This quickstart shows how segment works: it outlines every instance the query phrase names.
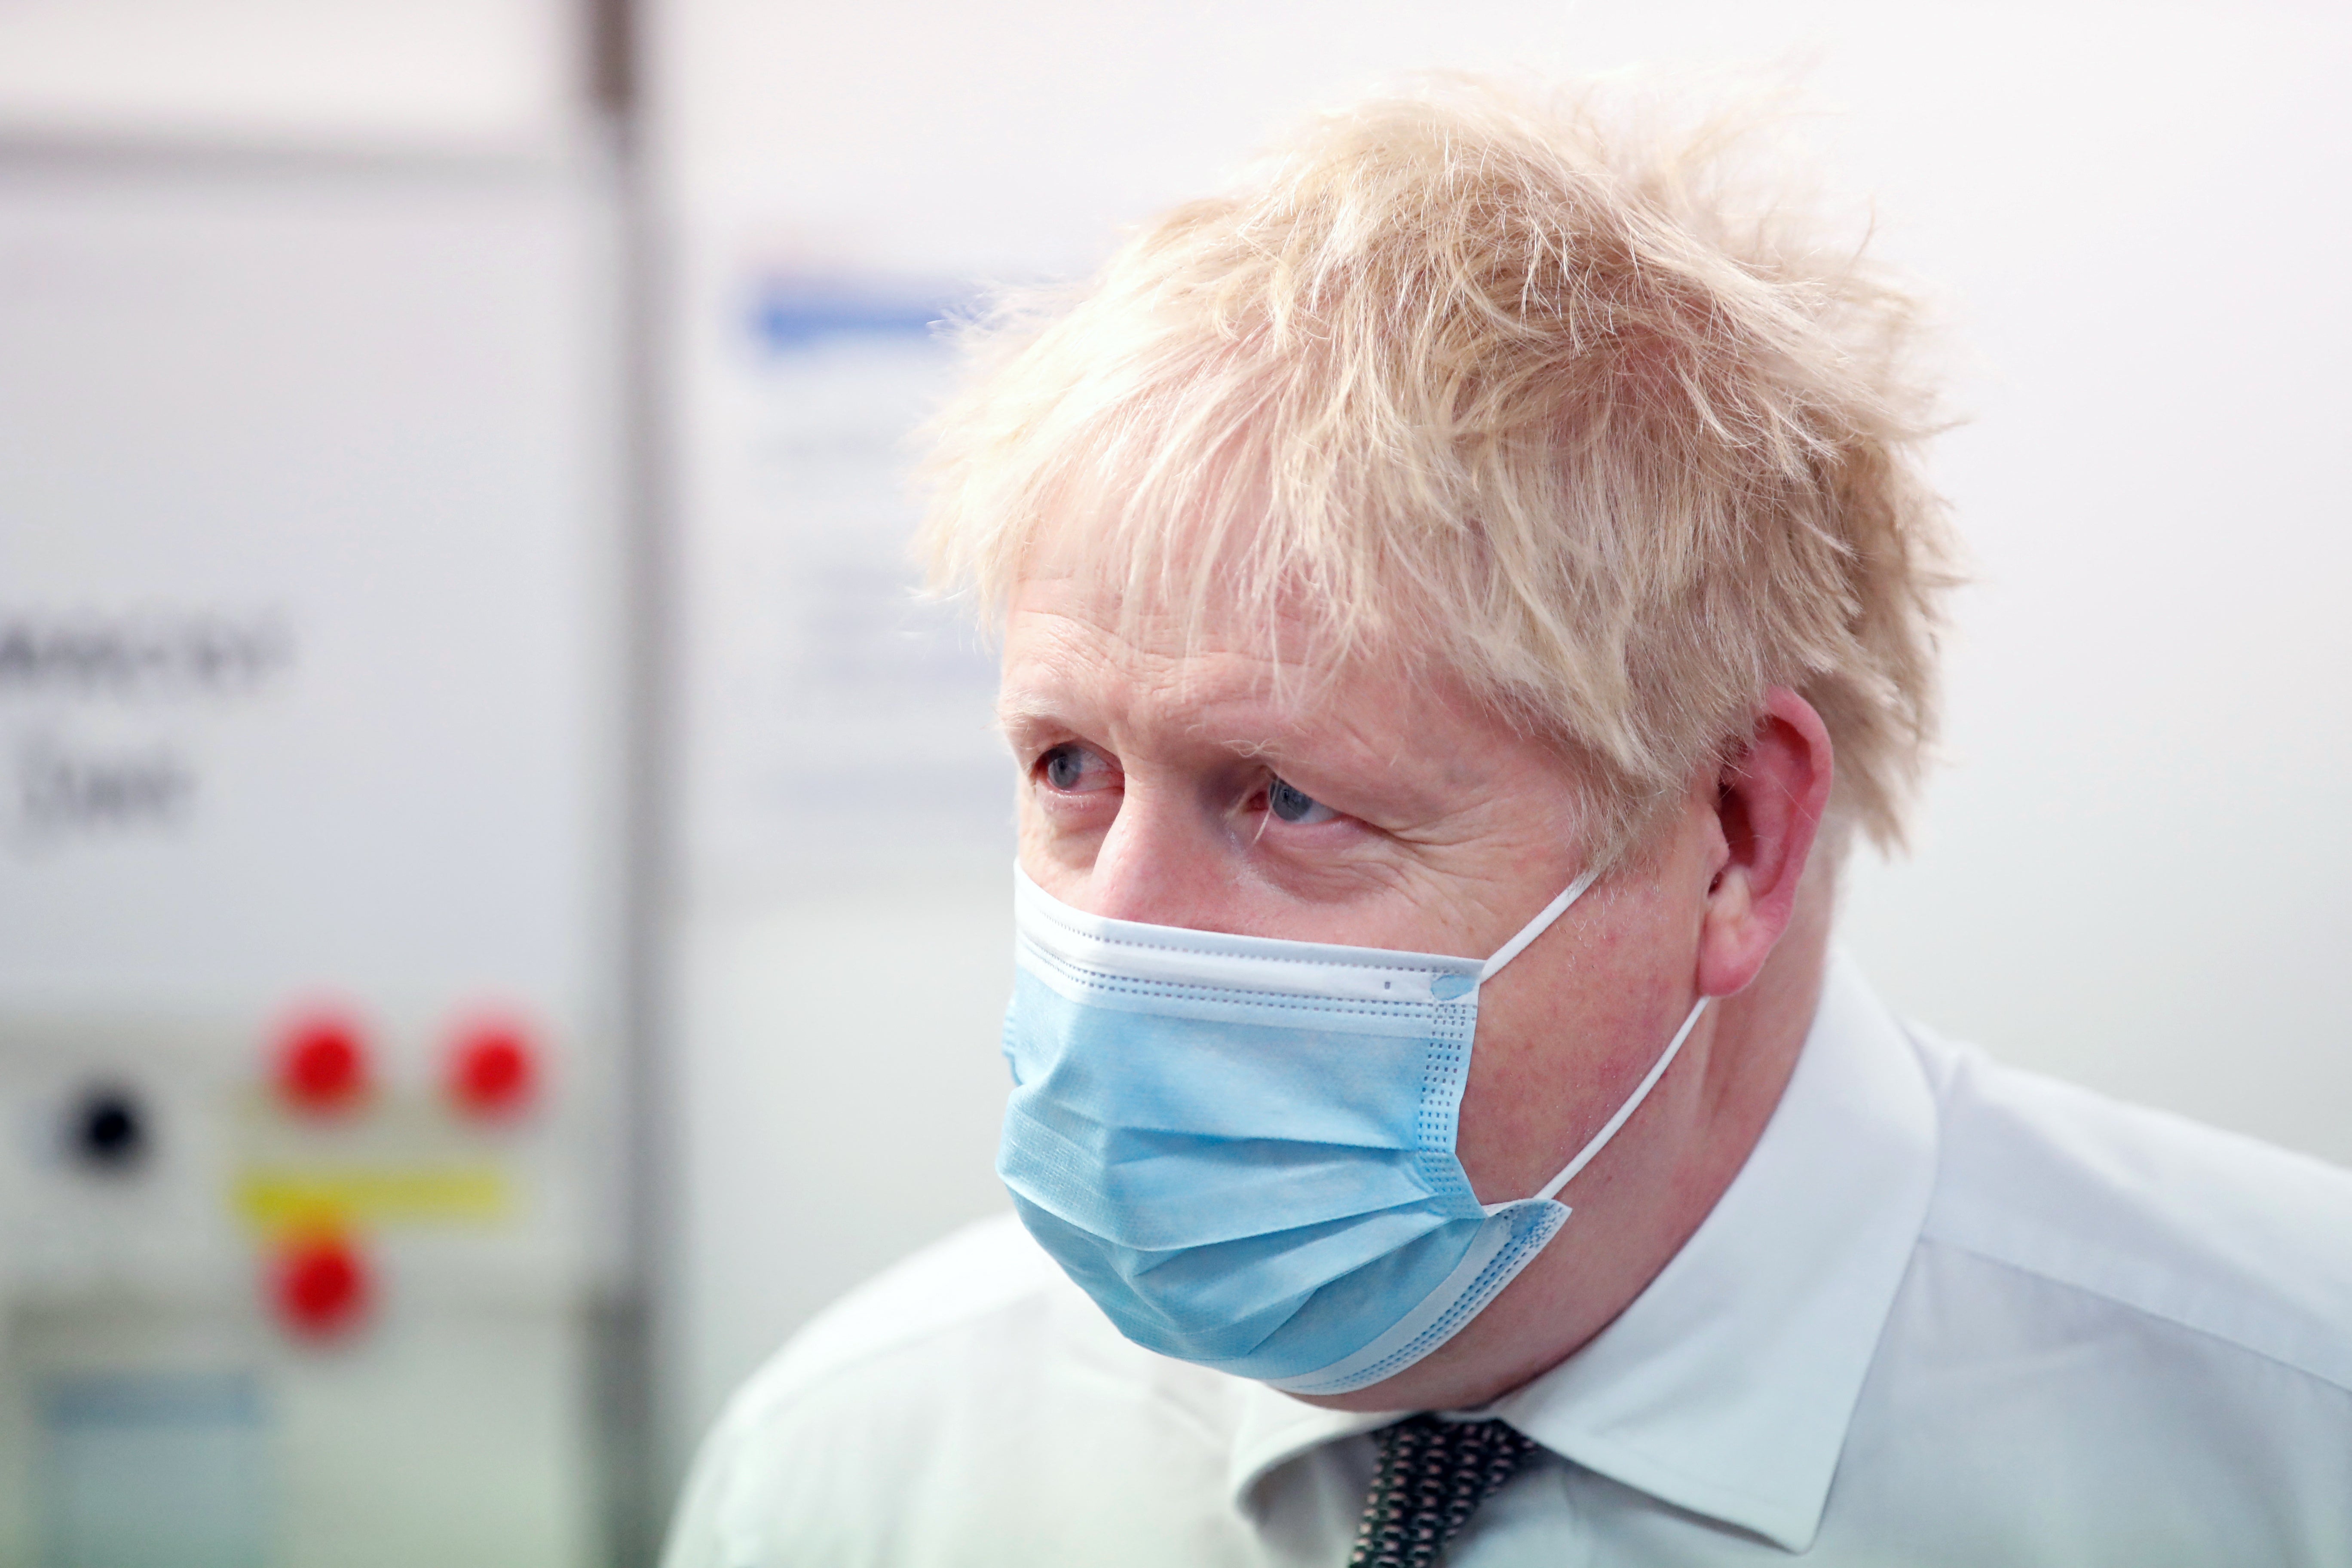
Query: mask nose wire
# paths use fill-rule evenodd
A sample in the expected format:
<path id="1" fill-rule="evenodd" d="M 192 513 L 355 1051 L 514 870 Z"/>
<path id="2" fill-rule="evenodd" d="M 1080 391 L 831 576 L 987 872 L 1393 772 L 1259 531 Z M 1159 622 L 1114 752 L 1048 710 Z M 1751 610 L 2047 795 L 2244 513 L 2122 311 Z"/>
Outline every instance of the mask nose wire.
<path id="1" fill-rule="evenodd" d="M 1588 869 L 1540 911 L 1496 952 L 1485 961 L 1478 974 L 1481 982 L 1491 977 L 1522 952 L 1564 913 L 1600 877 L 1600 868 Z"/>

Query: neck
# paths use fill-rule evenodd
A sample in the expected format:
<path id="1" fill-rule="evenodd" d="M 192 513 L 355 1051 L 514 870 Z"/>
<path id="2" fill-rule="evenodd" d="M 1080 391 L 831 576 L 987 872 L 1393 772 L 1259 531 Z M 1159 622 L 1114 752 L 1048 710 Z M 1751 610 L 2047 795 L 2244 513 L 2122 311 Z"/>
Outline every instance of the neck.
<path id="1" fill-rule="evenodd" d="M 1782 1095 L 1818 1008 L 1824 978 L 1835 903 L 1835 861 L 1819 855 L 1806 871 L 1793 919 L 1755 981 L 1737 994 L 1720 999 L 1710 1010 L 1719 1015 L 1716 1034 L 1710 1041 L 1706 1088 L 1714 1101 L 1717 1141 L 1737 1154 L 1721 1162 L 1727 1166 L 1689 1229 L 1694 1229 L 1746 1160 Z"/>
<path id="2" fill-rule="evenodd" d="M 1350 1410 L 1475 1409 L 1539 1376 L 1573 1355 L 1633 1303 L 1699 1227 L 1747 1161 L 1785 1089 L 1810 1029 L 1822 987 L 1834 906 L 1835 857 L 1822 853 L 1807 869 L 1794 916 L 1754 983 L 1707 1008 L 1678 1062 L 1610 1148 L 1578 1179 L 1573 1218 L 1548 1248 L 1455 1341 L 1393 1379 L 1352 1394 L 1307 1398 L 1307 1404 Z"/>

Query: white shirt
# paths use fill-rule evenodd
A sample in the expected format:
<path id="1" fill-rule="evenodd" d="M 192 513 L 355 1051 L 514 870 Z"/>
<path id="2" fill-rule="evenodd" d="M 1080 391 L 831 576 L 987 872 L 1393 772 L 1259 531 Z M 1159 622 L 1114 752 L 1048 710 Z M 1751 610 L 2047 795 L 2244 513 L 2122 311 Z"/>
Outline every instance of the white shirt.
<path id="1" fill-rule="evenodd" d="M 1456 1538 L 1448 1566 L 1758 1563 L 1801 1553 L 1818 1565 L 2352 1564 L 2352 1173 L 2011 1068 L 1898 1025 L 1841 959 L 1782 1101 L 1743 1169 L 1692 1239 L 1613 1323 L 1563 1364 L 1487 1408 L 1542 1446 Z M 1394 1417 L 1333 1413 L 1131 1346 L 1009 1218 L 972 1226 L 863 1287 L 812 1324 L 740 1391 L 706 1444 L 676 1524 L 666 1568 L 848 1568 L 848 1564 L 1204 1567 L 1344 1564 L 1376 1455 L 1370 1431 Z"/>

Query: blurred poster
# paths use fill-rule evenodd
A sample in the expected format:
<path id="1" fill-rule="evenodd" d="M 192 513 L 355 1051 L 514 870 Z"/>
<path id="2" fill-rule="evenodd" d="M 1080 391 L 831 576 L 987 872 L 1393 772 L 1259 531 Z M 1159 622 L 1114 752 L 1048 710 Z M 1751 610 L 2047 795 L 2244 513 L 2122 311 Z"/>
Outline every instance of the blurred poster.
<path id="1" fill-rule="evenodd" d="M 0 169 L 0 1005 L 271 1005 L 299 986 L 495 991 L 600 1012 L 612 965 L 591 951 L 613 916 L 620 644 L 607 199 L 593 172 L 457 179 L 394 172 L 362 174 L 129 161 L 20 163 Z"/>
<path id="2" fill-rule="evenodd" d="M 1010 789 L 1003 750 L 992 723 L 995 658 L 963 608 L 924 601 L 911 541 L 920 511 L 911 488 L 914 432 L 949 391 L 954 364 L 938 327 L 946 312 L 936 295 L 850 283 L 765 278 L 729 289 L 712 350 L 688 373 L 703 407 L 689 456 L 684 533 L 685 847 L 692 895 L 730 900 L 800 892 L 824 873 L 1011 856 Z"/>

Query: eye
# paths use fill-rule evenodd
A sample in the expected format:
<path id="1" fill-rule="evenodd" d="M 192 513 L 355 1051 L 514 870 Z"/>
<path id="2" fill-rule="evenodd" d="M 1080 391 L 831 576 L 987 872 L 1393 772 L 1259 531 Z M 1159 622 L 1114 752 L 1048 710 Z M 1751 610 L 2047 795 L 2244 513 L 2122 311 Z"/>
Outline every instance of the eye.
<path id="1" fill-rule="evenodd" d="M 1074 742 L 1066 742 L 1046 752 L 1039 761 L 1038 771 L 1050 788 L 1064 793 L 1086 793 L 1110 787 L 1118 782 L 1117 768 L 1099 753 Z"/>
<path id="2" fill-rule="evenodd" d="M 1313 825 L 1336 819 L 1338 813 L 1331 808 L 1315 800 L 1277 776 L 1270 782 L 1267 797 L 1268 808 L 1276 817 L 1285 822 L 1298 825 Z"/>

